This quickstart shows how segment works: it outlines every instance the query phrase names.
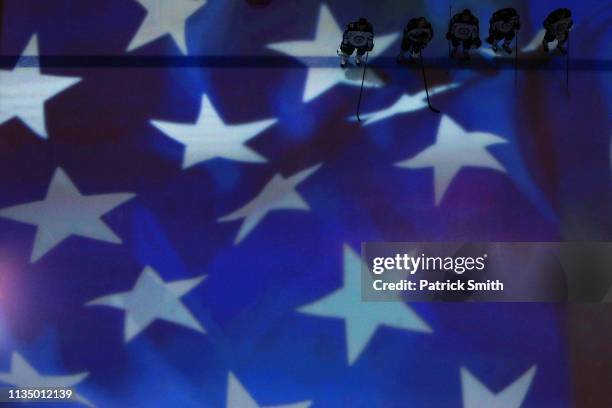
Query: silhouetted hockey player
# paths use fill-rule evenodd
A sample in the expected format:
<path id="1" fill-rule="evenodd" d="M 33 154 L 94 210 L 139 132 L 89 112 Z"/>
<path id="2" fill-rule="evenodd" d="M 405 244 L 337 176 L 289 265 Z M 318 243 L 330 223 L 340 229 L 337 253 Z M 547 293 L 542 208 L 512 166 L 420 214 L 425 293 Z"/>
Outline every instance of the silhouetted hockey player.
<path id="1" fill-rule="evenodd" d="M 543 43 L 543 47 L 546 52 L 550 52 L 549 43 L 556 41 L 557 39 L 557 49 L 563 54 L 567 54 L 567 50 L 565 46 L 569 39 L 569 35 L 573 25 L 572 14 L 570 10 L 566 8 L 561 8 L 554 11 L 548 16 L 544 22 L 544 27 L 546 31 Z"/>
<path id="2" fill-rule="evenodd" d="M 422 53 L 423 49 L 430 43 L 434 35 L 433 26 L 423 17 L 414 18 L 409 21 L 404 30 L 400 53 L 397 58 L 397 62 L 400 63 L 406 59 L 405 54 L 409 52 L 409 58 L 414 59 L 418 58 L 420 60 L 421 68 L 428 105 L 433 112 L 440 113 L 440 111 L 431 105 L 429 94 L 428 85 Z"/>
<path id="3" fill-rule="evenodd" d="M 338 51 L 338 54 L 341 58 L 341 67 L 345 68 L 351 55 L 356 50 L 355 62 L 358 66 L 361 65 L 363 55 L 373 50 L 374 44 L 374 34 L 372 25 L 364 18 L 360 18 L 358 21 L 350 23 L 344 32 L 342 42 Z"/>
<path id="4" fill-rule="evenodd" d="M 520 18 L 517 12 L 514 8 L 505 8 L 494 13 L 490 20 L 489 36 L 486 41 L 491 45 L 494 52 L 498 52 L 499 47 L 498 44 L 502 39 L 504 40 L 502 47 L 508 54 L 512 54 L 513 50 L 511 46 L 512 41 L 515 39 L 517 31 L 520 30 Z"/>
<path id="5" fill-rule="evenodd" d="M 470 10 L 466 9 L 460 13 L 454 15 L 449 23 L 449 28 L 445 38 L 452 43 L 453 49 L 451 53 L 453 57 L 457 57 L 459 45 L 463 47 L 463 59 L 470 59 L 469 51 L 472 49 L 477 49 L 483 44 L 479 36 L 479 19 L 473 15 Z"/>
<path id="6" fill-rule="evenodd" d="M 409 58 L 418 58 L 422 50 L 430 43 L 434 35 L 433 27 L 429 21 L 423 17 L 410 19 L 403 32 L 403 38 L 400 53 L 397 58 L 398 63 L 406 60 L 406 53 L 409 53 Z"/>

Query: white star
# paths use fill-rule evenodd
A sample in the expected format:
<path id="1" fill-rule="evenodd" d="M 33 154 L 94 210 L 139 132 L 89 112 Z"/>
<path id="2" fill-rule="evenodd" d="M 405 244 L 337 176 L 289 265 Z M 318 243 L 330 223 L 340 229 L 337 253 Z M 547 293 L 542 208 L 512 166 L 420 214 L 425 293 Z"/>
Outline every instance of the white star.
<path id="1" fill-rule="evenodd" d="M 323 4 L 320 8 L 318 23 L 314 40 L 290 41 L 268 44 L 268 48 L 288 55 L 302 61 L 308 66 L 308 57 L 336 56 L 336 51 L 342 39 L 343 31 L 337 23 L 327 5 Z M 338 67 L 331 68 L 321 67 L 309 67 L 302 101 L 308 102 L 316 98 L 336 85 L 341 83 L 360 87 L 362 78 L 361 69 L 349 69 L 343 70 Z M 369 55 L 369 61 L 383 53 L 398 37 L 397 33 L 375 37 L 375 49 Z M 382 86 L 382 81 L 374 74 L 373 70 L 367 70 L 364 87 L 377 87 Z"/>
<path id="2" fill-rule="evenodd" d="M 399 301 L 387 302 L 366 302 L 361 300 L 361 259 L 350 247 L 344 246 L 344 287 L 332 293 L 315 302 L 299 308 L 299 312 L 318 316 L 340 318 L 345 319 L 346 329 L 348 363 L 351 365 L 356 361 L 380 326 L 387 326 L 395 328 L 426 333 L 432 333 L 430 326 L 425 322 L 407 305 Z"/>
<path id="3" fill-rule="evenodd" d="M 81 80 L 81 78 L 50 75 L 42 74 L 39 66 L 21 66 L 19 61 L 12 71 L 0 70 L 0 125 L 15 117 L 19 118 L 27 126 L 40 137 L 44 139 L 48 137 L 45 115 L 45 103 L 57 95 Z M 33 34 L 21 57 L 25 56 L 39 58 L 39 52 L 37 36 Z"/>
<path id="4" fill-rule="evenodd" d="M 219 218 L 218 222 L 226 222 L 240 219 L 244 219 L 234 243 L 237 244 L 243 240 L 258 224 L 270 211 L 279 210 L 296 210 L 309 211 L 310 207 L 297 191 L 296 187 L 308 178 L 320 168 L 321 164 L 319 164 L 299 172 L 287 178 L 278 173 L 265 185 L 263 189 L 255 198 L 239 209 L 223 217 Z"/>
<path id="5" fill-rule="evenodd" d="M 407 94 L 403 94 L 394 104 L 387 108 L 374 112 L 360 115 L 364 126 L 367 126 L 403 113 L 409 113 L 421 110 L 428 107 L 425 90 L 411 95 Z M 460 83 L 453 83 L 432 88 L 429 92 L 430 96 L 432 96 L 443 93 L 449 90 L 459 87 Z M 352 121 L 357 121 L 357 116 L 353 116 L 349 119 Z"/>
<path id="6" fill-rule="evenodd" d="M 232 372 L 230 372 L 228 378 L 228 384 L 226 408 L 263 408 L 257 403 L 240 382 Z M 310 401 L 304 401 L 296 403 L 270 406 L 268 408 L 308 408 L 313 403 Z"/>
<path id="7" fill-rule="evenodd" d="M 277 122 L 277 119 L 269 119 L 237 125 L 226 125 L 220 117 L 207 96 L 203 94 L 199 118 L 195 124 L 187 124 L 159 121 L 150 121 L 154 126 L 173 139 L 185 146 L 185 153 L 183 159 L 183 169 L 208 160 L 218 157 L 237 161 L 257 163 L 266 162 L 266 159 L 246 146 L 246 142 L 253 138 Z"/>
<path id="8" fill-rule="evenodd" d="M 522 49 L 523 52 L 532 52 L 540 50 L 542 48 L 542 44 L 545 36 L 546 30 L 542 28 L 536 34 L 529 44 Z M 558 41 L 556 39 L 552 42 L 551 46 L 556 46 L 556 45 Z"/>
<path id="9" fill-rule="evenodd" d="M 461 377 L 463 400 L 463 408 L 488 408 L 492 407 L 499 408 L 520 408 L 530 387 L 536 372 L 536 368 L 534 365 L 512 384 L 497 394 L 493 393 L 465 368 L 461 368 Z"/>
<path id="10" fill-rule="evenodd" d="M 32 367 L 28 363 L 19 353 L 13 352 L 11 358 L 11 365 L 10 372 L 6 373 L 0 373 L 0 382 L 8 384 L 12 386 L 23 388 L 72 388 L 83 381 L 89 374 L 87 372 L 71 375 L 62 375 L 44 376 L 40 374 Z M 82 396 L 75 394 L 74 400 L 90 407 L 94 407 L 94 405 Z"/>
<path id="11" fill-rule="evenodd" d="M 491 169 L 506 173 L 505 169 L 486 148 L 489 146 L 508 142 L 504 138 L 488 133 L 480 132 L 467 132 L 449 117 L 444 115 L 439 126 L 436 143 L 423 151 L 413 158 L 397 163 L 396 166 L 405 168 L 416 169 L 434 167 L 435 201 L 439 205 L 450 184 L 463 167 L 479 167 Z"/>
<path id="12" fill-rule="evenodd" d="M 137 32 L 131 41 L 127 49 L 128 52 L 168 34 L 172 37 L 183 54 L 188 54 L 185 29 L 186 20 L 198 10 L 206 4 L 207 0 L 135 0 L 145 9 L 147 13 Z"/>
<path id="13" fill-rule="evenodd" d="M 30 262 L 35 262 L 56 246 L 72 235 L 118 244 L 123 241 L 105 224 L 101 217 L 112 210 L 134 197 L 133 193 L 121 193 L 83 196 L 67 175 L 61 168 L 57 168 L 50 183 L 45 200 L 0 209 L 0 217 L 37 226 L 37 230 Z"/>
<path id="14" fill-rule="evenodd" d="M 204 280 L 203 276 L 194 278 L 169 282 L 163 281 L 156 271 L 150 267 L 146 267 L 139 277 L 134 287 L 131 291 L 107 295 L 88 302 L 85 306 L 107 306 L 125 310 L 124 339 L 126 343 L 130 341 L 157 319 L 160 319 L 190 328 L 201 333 L 205 333 L 204 329 L 182 302 L 180 298 L 190 292 Z"/>

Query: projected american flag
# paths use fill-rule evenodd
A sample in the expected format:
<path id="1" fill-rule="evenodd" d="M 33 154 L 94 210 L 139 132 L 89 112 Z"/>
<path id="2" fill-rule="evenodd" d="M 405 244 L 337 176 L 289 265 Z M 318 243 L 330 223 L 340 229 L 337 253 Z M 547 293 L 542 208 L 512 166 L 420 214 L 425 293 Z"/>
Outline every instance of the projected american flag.
<path id="1" fill-rule="evenodd" d="M 612 9 L 602 1 L 344 1 L 274 0 L 258 8 L 257 2 L 210 0 L 3 0 L 0 79 L 0 382 L 7 387 L 74 387 L 78 405 L 104 407 L 535 407 L 612 406 L 608 390 L 612 373 L 612 325 L 605 308 L 574 311 L 565 306 L 548 304 L 419 304 L 361 302 L 359 249 L 362 241 L 536 241 L 609 240 L 612 230 L 610 180 Z M 481 47 L 469 62 L 447 61 L 449 5 L 453 14 L 469 7 L 480 20 L 480 38 L 486 38 L 489 18 L 498 8 L 514 6 L 522 17 L 516 83 L 513 57 Z M 374 25 L 375 49 L 369 56 L 359 123 L 355 119 L 363 67 L 340 68 L 336 52 L 346 24 L 364 16 Z M 423 15 L 434 25 L 435 38 L 424 52 L 432 102 L 442 113 L 428 111 L 420 65 L 395 65 L 405 23 Z M 542 21 L 555 7 L 571 7 L 574 19 L 569 60 L 570 90 L 566 90 L 566 58 L 541 51 Z"/>

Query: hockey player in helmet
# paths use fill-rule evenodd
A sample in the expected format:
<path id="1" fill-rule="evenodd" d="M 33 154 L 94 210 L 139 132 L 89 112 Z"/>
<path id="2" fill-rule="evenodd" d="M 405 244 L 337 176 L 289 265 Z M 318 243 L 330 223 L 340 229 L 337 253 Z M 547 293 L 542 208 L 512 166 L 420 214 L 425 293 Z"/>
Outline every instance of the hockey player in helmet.
<path id="1" fill-rule="evenodd" d="M 397 58 L 398 63 L 406 60 L 406 53 L 409 53 L 409 57 L 416 58 L 420 55 L 421 51 L 430 43 L 434 36 L 434 32 L 431 23 L 426 20 L 423 16 L 418 18 L 414 18 L 410 20 L 404 29 L 400 53 Z"/>
<path id="2" fill-rule="evenodd" d="M 520 29 L 520 18 L 517 12 L 514 8 L 505 8 L 494 13 L 490 20 L 489 36 L 486 41 L 491 45 L 494 52 L 497 52 L 499 47 L 498 44 L 503 39 L 502 47 L 508 54 L 512 54 L 513 50 L 511 44 L 516 36 L 516 32 Z"/>
<path id="3" fill-rule="evenodd" d="M 372 51 L 374 46 L 374 34 L 372 25 L 364 18 L 360 18 L 358 21 L 350 23 L 344 32 L 342 42 L 337 52 L 341 59 L 341 67 L 345 68 L 351 55 L 356 51 L 355 61 L 358 66 L 361 64 L 363 55 L 367 52 Z"/>
<path id="4" fill-rule="evenodd" d="M 463 59 L 470 59 L 469 50 L 479 48 L 482 44 L 479 35 L 479 19 L 473 15 L 470 10 L 466 9 L 460 13 L 454 15 L 449 23 L 449 28 L 445 38 L 453 44 L 452 55 L 457 57 L 459 46 L 463 46 Z"/>
<path id="5" fill-rule="evenodd" d="M 549 43 L 557 40 L 557 49 L 563 54 L 567 54 L 567 50 L 565 46 L 569 38 L 569 34 L 573 26 L 572 14 L 570 10 L 566 8 L 560 8 L 549 14 L 544 23 L 544 27 L 546 31 L 543 43 L 543 47 L 546 52 L 550 51 Z"/>

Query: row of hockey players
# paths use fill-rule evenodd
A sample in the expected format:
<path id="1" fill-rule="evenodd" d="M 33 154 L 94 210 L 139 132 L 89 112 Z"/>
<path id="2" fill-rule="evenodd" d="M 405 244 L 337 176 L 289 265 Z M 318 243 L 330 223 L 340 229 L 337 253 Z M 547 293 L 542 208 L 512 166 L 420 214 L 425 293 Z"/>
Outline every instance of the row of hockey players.
<path id="1" fill-rule="evenodd" d="M 466 59 L 470 58 L 469 51 L 481 47 L 482 43 L 479 33 L 479 20 L 470 10 L 466 9 L 452 17 L 446 34 L 446 38 L 452 46 L 451 56 Z M 345 30 L 338 54 L 341 58 L 341 67 L 346 67 L 350 56 L 356 51 L 355 61 L 357 65 L 361 65 L 363 56 L 374 49 L 374 33 L 372 25 L 367 19 L 363 18 L 349 24 Z M 512 43 L 521 27 L 519 15 L 514 8 L 504 8 L 494 13 L 490 20 L 489 29 L 489 35 L 486 40 L 491 46 L 494 52 L 498 53 L 502 39 L 501 48 L 509 54 L 513 54 Z M 430 22 L 424 17 L 412 18 L 405 27 L 398 62 L 406 61 L 406 56 L 414 58 L 418 57 L 422 51 L 433 39 L 434 31 Z M 557 48 L 563 55 L 567 53 L 566 44 L 569 39 L 569 33 L 573 26 L 572 15 L 570 10 L 566 8 L 561 8 L 550 13 L 543 24 L 546 32 L 543 41 L 543 48 L 546 52 L 550 51 L 550 43 L 557 41 Z"/>

